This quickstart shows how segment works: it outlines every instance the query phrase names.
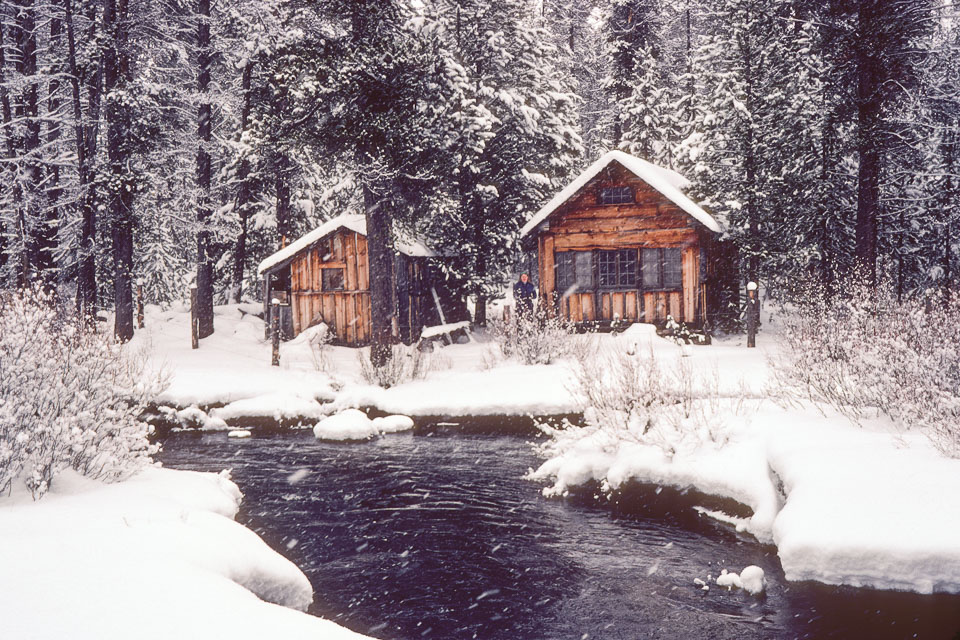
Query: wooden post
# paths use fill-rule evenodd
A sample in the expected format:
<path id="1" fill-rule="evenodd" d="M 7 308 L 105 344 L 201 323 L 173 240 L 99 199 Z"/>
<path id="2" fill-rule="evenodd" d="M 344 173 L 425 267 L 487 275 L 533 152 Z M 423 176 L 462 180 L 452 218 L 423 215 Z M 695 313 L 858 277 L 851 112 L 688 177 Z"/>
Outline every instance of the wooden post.
<path id="1" fill-rule="evenodd" d="M 144 312 L 143 289 L 143 281 L 138 279 L 137 284 L 137 329 L 144 329 Z"/>
<path id="2" fill-rule="evenodd" d="M 198 309 L 198 301 L 197 288 L 195 285 L 190 288 L 190 302 L 191 306 L 190 313 L 191 335 L 191 341 L 192 349 L 199 349 L 199 332 L 198 317 L 197 313 Z"/>
<path id="3" fill-rule="evenodd" d="M 280 360 L 279 344 L 280 342 L 280 324 L 279 299 L 273 298 L 271 302 L 271 320 L 270 324 L 271 330 L 272 354 L 272 366 L 279 366 Z"/>
<path id="4" fill-rule="evenodd" d="M 757 296 L 757 283 L 750 281 L 747 285 L 747 306 L 746 313 L 747 335 L 747 348 L 753 348 L 756 346 L 756 334 L 759 317 L 759 306 Z"/>

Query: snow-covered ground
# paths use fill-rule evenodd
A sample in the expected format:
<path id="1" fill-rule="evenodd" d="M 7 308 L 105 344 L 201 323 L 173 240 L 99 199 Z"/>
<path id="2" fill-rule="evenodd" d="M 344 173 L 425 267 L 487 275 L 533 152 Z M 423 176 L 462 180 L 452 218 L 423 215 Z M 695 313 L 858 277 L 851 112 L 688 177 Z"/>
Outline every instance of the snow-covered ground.
<path id="1" fill-rule="evenodd" d="M 629 480 L 696 488 L 707 493 L 735 499 L 755 510 L 752 517 L 729 522 L 762 541 L 776 543 L 788 579 L 921 591 L 960 591 L 960 541 L 953 534 L 960 520 L 960 462 L 941 457 L 922 435 L 894 432 L 880 420 L 856 428 L 840 417 L 803 404 L 786 410 L 766 398 L 768 378 L 766 354 L 772 347 L 748 350 L 737 338 L 683 351 L 642 325 L 619 336 L 596 336 L 596 349 L 654 355 L 665 372 L 682 365 L 707 392 L 721 397 L 723 405 L 711 415 L 724 446 L 708 438 L 684 437 L 674 452 L 656 444 L 625 440 L 612 445 L 609 438 L 574 437 L 530 476 L 549 483 L 546 493 L 561 494 L 569 487 L 596 480 L 614 488 Z M 173 380 L 163 399 L 181 408 L 197 402 L 226 404 L 210 415 L 236 419 L 243 415 L 301 415 L 308 424 L 319 423 L 324 415 L 358 407 L 411 415 L 532 415 L 575 413 L 583 410 L 569 364 L 525 366 L 496 356 L 496 346 L 483 340 L 445 347 L 430 355 L 432 362 L 426 377 L 386 390 L 363 383 L 356 349 L 326 346 L 321 355 L 302 339 L 281 346 L 281 368 L 269 368 L 269 348 L 258 320 L 232 306 L 218 309 L 216 335 L 204 340 L 199 351 L 190 351 L 185 313 L 172 312 L 150 314 L 152 352 L 165 361 Z"/>
<path id="2" fill-rule="evenodd" d="M 787 579 L 929 592 L 960 592 L 960 461 L 942 457 L 921 434 L 896 432 L 879 419 L 857 428 L 838 415 L 801 403 L 785 409 L 769 399 L 767 353 L 776 348 L 772 336 L 761 335 L 759 349 L 746 349 L 742 339 L 719 340 L 712 346 L 683 349 L 655 335 L 650 326 L 636 325 L 620 336 L 596 335 L 593 351 L 653 355 L 664 373 L 680 370 L 696 381 L 690 394 L 715 397 L 697 429 L 674 435 L 676 442 L 614 437 L 609 433 L 572 430 L 553 441 L 546 462 L 530 476 L 546 484 L 547 495 L 563 494 L 568 488 L 596 480 L 614 490 L 629 480 L 698 489 L 709 494 L 732 498 L 752 508 L 752 517 L 740 519 L 710 512 L 762 541 L 776 544 Z M 571 363 L 525 366 L 498 356 L 495 346 L 480 335 L 476 341 L 448 346 L 430 354 L 431 363 L 426 377 L 385 390 L 363 382 L 356 349 L 329 346 L 317 351 L 303 338 L 281 345 L 281 367 L 270 367 L 270 347 L 263 339 L 262 322 L 234 306 L 217 309 L 215 335 L 202 341 L 199 351 L 190 350 L 186 316 L 182 311 L 150 312 L 148 330 L 137 335 L 149 342 L 156 361 L 165 363 L 172 380 L 162 399 L 181 409 L 197 403 L 225 405 L 210 411 L 210 417 L 239 420 L 243 415 L 289 417 L 299 414 L 310 426 L 349 408 L 367 408 L 412 416 L 529 415 L 575 413 L 584 410 Z M 368 425 L 360 425 L 368 438 L 380 433 Z"/>
<path id="3" fill-rule="evenodd" d="M 240 489 L 225 475 L 149 468 L 123 483 L 104 484 L 66 472 L 57 477 L 51 492 L 35 503 L 26 490 L 0 499 L 0 637 L 21 640 L 94 639 L 98 640 L 248 638 L 317 638 L 351 640 L 365 638 L 331 622 L 303 613 L 314 597 L 310 582 L 297 567 L 268 547 L 258 536 L 233 520 L 241 498 Z"/>

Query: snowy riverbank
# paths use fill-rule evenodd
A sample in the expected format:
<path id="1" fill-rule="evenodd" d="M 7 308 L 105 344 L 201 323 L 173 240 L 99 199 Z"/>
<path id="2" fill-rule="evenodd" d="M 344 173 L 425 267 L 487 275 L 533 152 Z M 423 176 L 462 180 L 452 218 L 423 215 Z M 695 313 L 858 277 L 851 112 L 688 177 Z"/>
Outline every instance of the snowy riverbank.
<path id="1" fill-rule="evenodd" d="M 0 500 L 0 636 L 17 640 L 167 638 L 197 639 L 222 638 L 259 640 L 268 637 L 358 640 L 365 637 L 303 612 L 313 600 L 313 589 L 303 573 L 234 519 L 242 494 L 228 476 L 151 468 L 122 483 L 104 484 L 65 472 L 58 477 L 50 493 L 35 503 L 25 490 Z"/>
<path id="2" fill-rule="evenodd" d="M 960 461 L 943 458 L 922 435 L 897 432 L 878 419 L 857 428 L 839 416 L 801 404 L 786 410 L 769 399 L 766 354 L 774 341 L 764 334 L 760 349 L 747 350 L 737 338 L 683 351 L 674 344 L 656 337 L 649 326 L 636 325 L 623 335 L 596 336 L 595 352 L 652 354 L 664 373 L 680 371 L 693 381 L 689 392 L 695 404 L 709 405 L 683 428 L 652 443 L 649 438 L 624 437 L 603 429 L 572 429 L 557 436 L 543 451 L 547 461 L 530 477 L 547 485 L 546 494 L 561 495 L 570 487 L 597 481 L 614 490 L 629 480 L 694 489 L 737 500 L 754 510 L 751 517 L 738 519 L 711 513 L 764 542 L 775 544 L 788 579 L 922 592 L 960 592 L 960 539 L 953 534 L 960 526 Z M 576 378 L 570 363 L 530 366 L 496 357 L 494 344 L 480 341 L 446 347 L 431 355 L 432 365 L 424 378 L 386 390 L 363 383 L 356 349 L 333 347 L 313 351 L 304 339 L 282 345 L 280 367 L 269 367 L 269 346 L 263 339 L 263 323 L 234 306 L 217 310 L 217 332 L 191 352 L 186 317 L 182 311 L 150 312 L 148 329 L 137 340 L 148 338 L 155 362 L 164 362 L 172 380 L 162 399 L 193 417 L 193 423 L 215 428 L 260 416 L 301 421 L 311 427 L 328 414 L 359 407 L 409 415 L 477 416 L 575 413 L 584 410 L 583 399 L 575 392 Z M 193 404 L 206 405 L 210 412 L 197 418 Z"/>

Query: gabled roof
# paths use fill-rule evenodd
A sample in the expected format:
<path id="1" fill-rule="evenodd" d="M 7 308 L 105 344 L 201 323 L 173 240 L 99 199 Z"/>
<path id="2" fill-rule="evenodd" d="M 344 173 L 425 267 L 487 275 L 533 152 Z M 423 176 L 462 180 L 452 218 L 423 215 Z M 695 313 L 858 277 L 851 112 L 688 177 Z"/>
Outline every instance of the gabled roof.
<path id="1" fill-rule="evenodd" d="M 259 264 L 257 274 L 261 275 L 266 271 L 281 265 L 289 261 L 297 254 L 342 228 L 355 232 L 363 236 L 367 235 L 365 215 L 355 214 L 343 214 L 326 222 L 265 259 Z M 395 246 L 399 253 L 413 257 L 434 257 L 438 255 L 421 242 L 398 239 Z"/>
<path id="2" fill-rule="evenodd" d="M 538 211 L 533 217 L 521 230 L 521 237 L 525 237 L 544 221 L 557 209 L 575 195 L 612 162 L 616 161 L 709 229 L 715 232 L 721 232 L 722 228 L 718 221 L 684 194 L 681 190 L 689 186 L 689 181 L 677 172 L 657 166 L 623 152 L 614 150 L 606 153 L 596 161 Z"/>

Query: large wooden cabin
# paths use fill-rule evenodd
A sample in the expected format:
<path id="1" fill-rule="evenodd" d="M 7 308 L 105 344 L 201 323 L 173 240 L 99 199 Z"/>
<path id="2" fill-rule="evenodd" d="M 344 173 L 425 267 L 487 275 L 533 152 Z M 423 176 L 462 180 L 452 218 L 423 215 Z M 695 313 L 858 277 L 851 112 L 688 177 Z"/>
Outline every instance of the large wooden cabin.
<path id="1" fill-rule="evenodd" d="M 341 215 L 315 229 L 261 262 L 257 273 L 263 277 L 264 317 L 269 324 L 271 299 L 278 298 L 284 305 L 281 309 L 281 334 L 287 338 L 295 336 L 308 327 L 324 323 L 333 330 L 336 343 L 352 346 L 368 344 L 371 339 L 370 283 L 365 218 L 361 215 Z M 417 338 L 424 324 L 426 311 L 432 307 L 427 260 L 435 254 L 417 241 L 397 243 L 393 265 L 396 284 L 394 305 L 397 313 L 399 337 L 407 343 Z"/>
<path id="2" fill-rule="evenodd" d="M 525 246 L 536 247 L 538 267 L 537 280 L 542 302 L 576 323 L 606 326 L 616 323 L 643 322 L 661 324 L 669 317 L 700 327 L 707 321 L 707 265 L 713 237 L 721 231 L 720 223 L 680 191 L 688 184 L 681 175 L 616 150 L 605 154 L 551 200 L 521 230 Z"/>

